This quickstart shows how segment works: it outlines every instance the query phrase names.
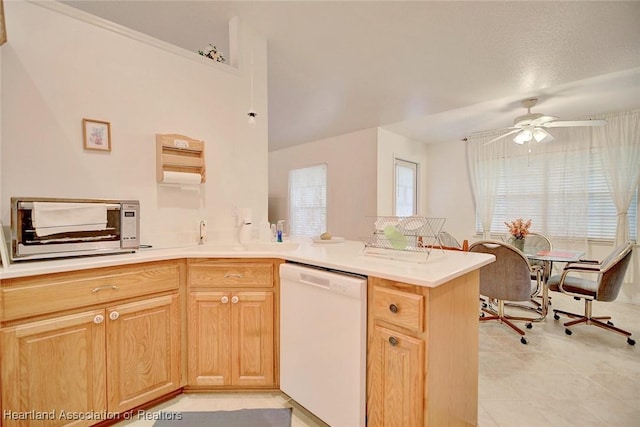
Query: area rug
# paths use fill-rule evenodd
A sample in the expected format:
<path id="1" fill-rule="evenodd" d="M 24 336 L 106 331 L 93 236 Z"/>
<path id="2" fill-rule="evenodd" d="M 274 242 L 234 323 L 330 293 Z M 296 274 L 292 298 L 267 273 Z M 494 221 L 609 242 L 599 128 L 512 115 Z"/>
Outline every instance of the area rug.
<path id="1" fill-rule="evenodd" d="M 172 419 L 159 419 L 152 425 L 155 427 L 291 427 L 292 408 L 269 408 L 267 409 L 246 409 L 230 411 L 194 412 L 179 412 L 168 414 L 167 418 Z"/>

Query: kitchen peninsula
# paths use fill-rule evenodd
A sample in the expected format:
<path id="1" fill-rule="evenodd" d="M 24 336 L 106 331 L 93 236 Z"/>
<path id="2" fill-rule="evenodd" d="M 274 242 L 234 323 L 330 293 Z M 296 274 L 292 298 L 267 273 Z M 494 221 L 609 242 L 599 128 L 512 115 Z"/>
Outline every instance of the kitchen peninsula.
<path id="1" fill-rule="evenodd" d="M 2 345 L 2 410 L 16 412 L 64 410 L 87 413 L 121 413 L 182 391 L 225 390 L 279 390 L 279 265 L 286 261 L 362 275 L 368 277 L 367 336 L 367 415 L 369 427 L 400 424 L 404 426 L 477 426 L 478 358 L 478 269 L 494 260 L 492 256 L 465 252 L 432 250 L 428 260 L 415 261 L 396 253 L 393 258 L 363 254 L 363 243 L 351 241 L 334 244 L 316 244 L 309 239 L 290 244 L 268 243 L 244 246 L 207 244 L 187 247 L 143 250 L 133 254 L 11 264 L 0 271 L 0 338 Z M 232 323 L 244 317 L 233 314 L 233 310 L 243 310 L 245 301 L 250 323 L 234 329 L 239 333 L 258 324 L 263 338 L 242 357 L 233 341 L 244 338 L 218 334 L 202 325 L 203 318 Z M 56 382 L 76 387 L 61 397 Z M 222 343 L 227 343 L 225 354 L 210 353 Z M 3 425 L 31 425 L 3 419 Z M 97 420 L 87 420 L 76 425 L 93 425 Z M 49 376 L 46 384 L 40 378 L 45 372 Z M 48 358 L 37 356 L 46 350 Z M 228 362 L 230 373 L 223 370 Z"/>

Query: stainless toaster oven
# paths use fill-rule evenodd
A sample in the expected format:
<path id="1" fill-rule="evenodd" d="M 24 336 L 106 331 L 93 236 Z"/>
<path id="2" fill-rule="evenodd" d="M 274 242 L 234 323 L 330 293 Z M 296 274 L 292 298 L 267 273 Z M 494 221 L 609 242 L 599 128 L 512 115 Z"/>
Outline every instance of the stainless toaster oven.
<path id="1" fill-rule="evenodd" d="M 140 208 L 139 201 L 83 199 L 31 198 L 11 197 L 11 256 L 13 261 L 129 252 L 133 252 L 139 248 L 139 214 Z"/>

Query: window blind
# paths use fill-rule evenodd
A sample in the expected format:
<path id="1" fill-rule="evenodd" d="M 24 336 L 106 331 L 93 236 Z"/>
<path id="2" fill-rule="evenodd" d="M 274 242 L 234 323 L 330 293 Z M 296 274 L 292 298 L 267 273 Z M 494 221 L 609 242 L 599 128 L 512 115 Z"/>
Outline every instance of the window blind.
<path id="1" fill-rule="evenodd" d="M 599 151 L 593 148 L 586 147 L 580 150 L 573 150 L 559 154 L 551 152 L 531 153 L 524 155 L 507 156 L 501 163 L 496 201 L 491 227 L 491 233 L 503 234 L 507 232 L 504 222 L 518 218 L 531 219 L 535 229 L 551 236 L 578 238 L 585 237 L 596 240 L 614 240 L 616 235 L 617 211 L 605 179 Z M 628 212 L 631 240 L 637 239 L 638 192 L 637 188 Z M 476 228 L 479 233 L 482 229 L 479 218 L 476 215 Z"/>
<path id="2" fill-rule="evenodd" d="M 396 216 L 409 216 L 417 214 L 417 174 L 418 164 L 400 159 L 395 159 L 395 184 L 394 191 L 395 195 L 394 199 L 395 213 Z"/>
<path id="3" fill-rule="evenodd" d="M 327 164 L 322 164 L 289 171 L 289 231 L 290 235 L 311 237 L 318 236 L 326 230 L 326 214 Z"/>

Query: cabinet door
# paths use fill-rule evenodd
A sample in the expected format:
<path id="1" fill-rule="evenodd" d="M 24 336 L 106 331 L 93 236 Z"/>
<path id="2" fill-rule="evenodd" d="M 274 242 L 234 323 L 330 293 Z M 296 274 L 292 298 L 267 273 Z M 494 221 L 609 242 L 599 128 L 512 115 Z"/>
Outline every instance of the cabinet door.
<path id="1" fill-rule="evenodd" d="M 234 292 L 231 297 L 232 305 L 232 317 L 231 321 L 233 357 L 232 362 L 232 371 L 233 385 L 244 386 L 269 386 L 274 385 L 274 292 Z"/>
<path id="2" fill-rule="evenodd" d="M 114 412 L 122 412 L 178 389 L 180 385 L 180 324 L 178 295 L 169 295 L 116 306 L 107 309 L 107 364 L 108 410 Z"/>
<path id="3" fill-rule="evenodd" d="M 424 364 L 424 341 L 383 327 L 376 324 L 370 341 L 368 389 L 367 397 L 368 417 L 368 426 L 373 427 L 414 427 L 423 426 Z"/>
<path id="4" fill-rule="evenodd" d="M 231 332 L 230 321 L 231 297 L 228 292 L 191 292 L 189 302 L 188 318 L 189 326 L 189 341 L 188 345 L 189 359 L 188 377 L 190 385 L 203 385 L 222 386 L 231 384 Z"/>
<path id="5" fill-rule="evenodd" d="M 27 425 L 50 426 L 68 425 L 87 426 L 96 421 L 82 420 L 70 421 L 76 413 L 102 413 L 106 410 L 105 357 L 105 326 L 103 309 L 86 312 L 39 321 L 4 329 L 0 335 L 0 347 L 2 351 L 2 400 L 3 415 L 1 424 L 8 426 Z M 23 420 L 13 420 L 12 414 L 30 414 L 50 418 L 43 421 Z"/>

